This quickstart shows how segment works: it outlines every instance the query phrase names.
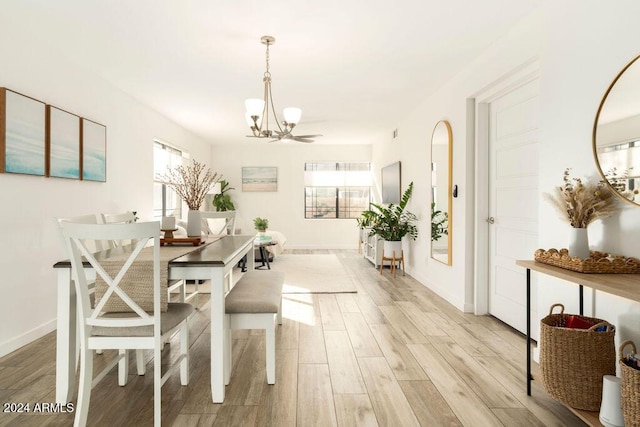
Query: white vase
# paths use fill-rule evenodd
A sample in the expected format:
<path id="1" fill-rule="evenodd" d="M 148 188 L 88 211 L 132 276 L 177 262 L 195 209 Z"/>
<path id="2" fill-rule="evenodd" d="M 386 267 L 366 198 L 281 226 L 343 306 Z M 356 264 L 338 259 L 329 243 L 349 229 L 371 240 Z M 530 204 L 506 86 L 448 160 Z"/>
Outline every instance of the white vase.
<path id="1" fill-rule="evenodd" d="M 198 210 L 188 210 L 187 229 L 187 235 L 190 237 L 201 237 L 202 229 L 202 223 L 201 212 Z"/>
<path id="2" fill-rule="evenodd" d="M 402 254 L 402 241 L 386 241 L 385 239 L 383 248 L 385 257 L 389 257 L 400 258 Z"/>
<path id="3" fill-rule="evenodd" d="M 571 228 L 570 234 L 569 247 L 568 245 L 569 256 L 573 257 L 577 257 L 581 259 L 585 259 L 589 257 L 590 253 L 587 228 Z"/>

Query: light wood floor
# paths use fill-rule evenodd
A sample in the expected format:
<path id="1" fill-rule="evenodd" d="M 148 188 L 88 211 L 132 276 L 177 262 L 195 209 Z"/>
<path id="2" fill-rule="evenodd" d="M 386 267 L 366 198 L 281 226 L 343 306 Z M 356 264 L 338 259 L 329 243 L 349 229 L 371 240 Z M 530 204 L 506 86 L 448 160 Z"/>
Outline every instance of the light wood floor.
<path id="1" fill-rule="evenodd" d="M 493 318 L 462 313 L 408 276 L 391 278 L 387 269 L 381 277 L 370 263 L 352 251 L 333 251 L 357 282 L 358 294 L 285 295 L 283 308 L 284 322 L 277 332 L 277 376 L 275 385 L 266 385 L 263 337 L 259 331 L 235 331 L 233 343 L 233 373 L 224 404 L 214 404 L 210 402 L 208 298 L 201 295 L 200 307 L 190 324 L 191 358 L 191 381 L 189 386 L 182 387 L 176 374 L 163 387 L 163 425 L 174 426 L 394 426 L 578 426 L 585 425 L 561 405 L 551 399 L 534 383 L 533 396 L 527 398 L 525 388 L 525 338 Z M 55 398 L 55 333 L 52 333 L 0 359 L 0 402 L 53 402 Z M 133 363 L 128 386 L 118 388 L 115 369 L 93 390 L 89 415 L 90 426 L 152 425 L 152 376 L 137 377 Z M 0 426 L 71 426 L 74 414 L 0 414 Z M 163 364 L 175 358 L 174 343 L 163 352 Z M 95 356 L 96 372 L 110 353 Z M 149 351 L 147 372 L 152 372 L 153 361 Z"/>

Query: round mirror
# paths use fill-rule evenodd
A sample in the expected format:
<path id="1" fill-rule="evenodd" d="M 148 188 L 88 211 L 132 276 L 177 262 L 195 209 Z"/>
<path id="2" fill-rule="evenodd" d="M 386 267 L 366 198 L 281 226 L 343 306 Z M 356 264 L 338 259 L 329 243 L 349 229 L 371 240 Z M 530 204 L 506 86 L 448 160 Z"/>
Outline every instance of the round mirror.
<path id="1" fill-rule="evenodd" d="M 452 131 L 448 121 L 439 121 L 434 128 L 431 141 L 431 258 L 451 266 L 452 242 L 452 230 L 451 226 L 452 204 Z"/>
<path id="2" fill-rule="evenodd" d="M 639 190 L 640 186 L 640 55 L 622 69 L 608 88 L 601 102 L 595 119 L 593 131 L 593 150 L 597 166 L 602 177 L 616 193 L 625 200 L 636 205 L 640 206 Z"/>

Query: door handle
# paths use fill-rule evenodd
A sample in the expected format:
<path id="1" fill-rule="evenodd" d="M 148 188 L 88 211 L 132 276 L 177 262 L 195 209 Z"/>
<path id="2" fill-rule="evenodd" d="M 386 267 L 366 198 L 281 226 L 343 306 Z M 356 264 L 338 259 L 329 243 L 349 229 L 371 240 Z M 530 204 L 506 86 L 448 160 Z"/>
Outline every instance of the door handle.
<path id="1" fill-rule="evenodd" d="M 495 218 L 493 217 L 488 217 L 486 221 L 490 224 L 494 224 L 495 222 Z"/>

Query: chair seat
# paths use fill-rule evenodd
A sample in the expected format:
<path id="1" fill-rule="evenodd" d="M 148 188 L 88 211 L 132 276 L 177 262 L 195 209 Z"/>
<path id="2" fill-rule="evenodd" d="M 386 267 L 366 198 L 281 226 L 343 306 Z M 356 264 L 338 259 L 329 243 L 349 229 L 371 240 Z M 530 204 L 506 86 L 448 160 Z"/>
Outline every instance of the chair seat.
<path id="1" fill-rule="evenodd" d="M 169 303 L 167 312 L 161 313 L 161 334 L 165 334 L 173 329 L 189 316 L 194 311 L 194 307 L 190 304 L 184 303 Z M 128 327 L 121 327 L 123 328 L 94 326 L 92 329 L 92 336 L 125 336 L 129 337 L 134 336 L 153 336 L 153 325 L 144 325 L 146 326 Z M 124 318 L 131 317 L 131 313 L 107 313 L 100 317 L 113 318 Z"/>

